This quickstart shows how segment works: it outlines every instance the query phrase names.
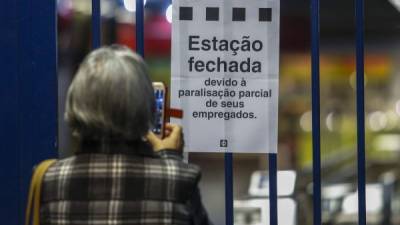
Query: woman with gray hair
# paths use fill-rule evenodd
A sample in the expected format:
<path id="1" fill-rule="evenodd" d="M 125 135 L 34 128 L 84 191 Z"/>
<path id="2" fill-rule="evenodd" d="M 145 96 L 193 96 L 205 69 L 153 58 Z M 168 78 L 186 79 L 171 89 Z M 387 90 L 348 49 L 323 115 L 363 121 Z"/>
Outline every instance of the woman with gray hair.
<path id="1" fill-rule="evenodd" d="M 198 184 L 201 174 L 197 166 L 182 162 L 182 130 L 180 126 L 167 123 L 165 138 L 161 139 L 149 131 L 153 126 L 155 114 L 155 102 L 153 89 L 143 59 L 124 46 L 113 45 L 98 49 L 89 54 L 81 65 L 69 89 L 67 97 L 65 117 L 74 135 L 79 141 L 79 147 L 75 152 L 74 156 L 58 161 L 48 169 L 43 181 L 41 216 L 41 223 L 48 225 L 72 224 L 77 225 L 100 224 L 133 224 L 163 225 L 170 224 L 210 224 L 207 214 L 201 202 Z"/>

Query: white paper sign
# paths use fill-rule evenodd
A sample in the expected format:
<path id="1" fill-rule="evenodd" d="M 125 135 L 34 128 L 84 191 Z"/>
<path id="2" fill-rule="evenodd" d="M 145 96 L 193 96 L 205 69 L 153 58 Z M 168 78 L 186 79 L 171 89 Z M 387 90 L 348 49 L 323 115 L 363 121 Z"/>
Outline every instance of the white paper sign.
<path id="1" fill-rule="evenodd" d="M 277 153 L 277 148 L 279 73 L 279 0 L 174 0 L 173 2 L 171 107 L 183 110 L 183 119 L 171 121 L 183 124 L 185 139 L 185 150 L 192 152 L 231 152 L 254 153 Z"/>

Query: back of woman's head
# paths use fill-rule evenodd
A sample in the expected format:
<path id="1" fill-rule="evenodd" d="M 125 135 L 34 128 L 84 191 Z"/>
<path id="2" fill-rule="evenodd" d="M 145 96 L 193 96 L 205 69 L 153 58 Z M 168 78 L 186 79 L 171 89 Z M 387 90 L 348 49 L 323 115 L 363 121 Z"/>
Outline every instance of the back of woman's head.
<path id="1" fill-rule="evenodd" d="M 131 141 L 138 140 L 144 136 L 153 125 L 155 111 L 154 96 L 152 85 L 147 73 L 146 66 L 142 58 L 125 47 L 117 45 L 111 45 L 113 46 L 100 48 L 90 53 L 81 64 L 69 89 L 66 102 L 66 108 L 65 117 L 71 128 L 74 135 L 84 140 L 86 139 L 101 140 L 107 139 L 123 141 Z"/>

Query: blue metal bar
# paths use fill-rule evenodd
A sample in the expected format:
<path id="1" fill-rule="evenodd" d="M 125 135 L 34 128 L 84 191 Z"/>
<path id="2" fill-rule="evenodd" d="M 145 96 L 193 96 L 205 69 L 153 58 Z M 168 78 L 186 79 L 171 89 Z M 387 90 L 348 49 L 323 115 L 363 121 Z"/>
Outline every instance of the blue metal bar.
<path id="1" fill-rule="evenodd" d="M 357 107 L 357 153 L 358 163 L 357 167 L 358 173 L 358 195 L 359 225 L 366 225 L 366 213 L 365 174 L 365 116 L 364 93 L 364 0 L 356 0 L 355 8 L 356 24 L 356 75 L 357 79 L 356 83 Z"/>
<path id="2" fill-rule="evenodd" d="M 233 225 L 233 154 L 231 153 L 225 153 L 225 159 L 224 157 L 225 162 L 224 164 L 225 174 L 225 211 L 226 225 Z"/>
<path id="3" fill-rule="evenodd" d="M 46 158 L 53 158 L 57 156 L 57 58 L 56 0 L 0 0 L 0 33 L 5 35 L 0 35 L 0 66 L 1 70 L 0 81 L 0 138 L 1 142 L 0 177 L 2 184 L 0 188 L 0 198 L 1 218 L 6 218 L 7 222 L 1 222 L 8 225 L 18 225 L 23 224 L 24 212 L 31 173 L 34 165 Z"/>
<path id="4" fill-rule="evenodd" d="M 278 202 L 277 193 L 277 154 L 271 153 L 270 152 L 268 159 L 269 157 L 269 195 L 270 215 L 270 225 L 278 225 L 278 219 L 277 200 Z"/>
<path id="5" fill-rule="evenodd" d="M 144 7 L 143 0 L 136 0 L 136 49 L 137 53 L 144 57 Z"/>
<path id="6" fill-rule="evenodd" d="M 21 175 L 20 162 L 20 152 L 19 141 L 24 141 L 24 139 L 19 139 L 20 128 L 18 122 L 18 109 L 19 105 L 18 94 L 19 78 L 20 72 L 18 71 L 21 66 L 21 60 L 18 59 L 18 54 L 19 44 L 17 39 L 21 24 L 29 20 L 21 20 L 24 6 L 18 5 L 22 3 L 26 6 L 26 2 L 11 0 L 0 1 L 0 13 L 3 17 L 0 21 L 0 32 L 7 35 L 0 35 L 0 65 L 2 72 L 0 79 L 0 103 L 3 107 L 0 111 L 0 139 L 2 143 L 1 152 L 2 156 L 0 159 L 0 179 L 4 182 L 0 187 L 0 207 L 2 210 L 2 217 L 7 216 L 7 224 L 13 225 L 22 224 L 23 220 L 21 203 L 23 199 L 27 199 L 20 193 L 21 184 L 20 173 Z M 19 19 L 22 22 L 18 23 Z M 28 151 L 32 149 L 32 148 L 26 150 Z"/>
<path id="7" fill-rule="evenodd" d="M 320 29 L 319 0 L 311 0 L 311 48 L 312 53 L 311 57 L 312 61 L 312 131 L 313 153 L 313 225 L 320 225 L 322 221 L 321 218 L 321 175 L 320 142 L 320 82 L 319 78 L 320 74 L 320 60 L 319 62 L 320 52 L 319 48 L 320 46 Z"/>
<path id="8" fill-rule="evenodd" d="M 92 22 L 91 20 L 92 28 L 92 48 L 95 49 L 101 46 L 101 5 L 100 0 L 92 0 Z"/>

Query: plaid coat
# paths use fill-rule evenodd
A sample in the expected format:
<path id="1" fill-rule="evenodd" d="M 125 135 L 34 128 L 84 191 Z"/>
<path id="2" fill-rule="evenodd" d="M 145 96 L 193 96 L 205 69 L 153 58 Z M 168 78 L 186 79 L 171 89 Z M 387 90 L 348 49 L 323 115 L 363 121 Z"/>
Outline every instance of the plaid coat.
<path id="1" fill-rule="evenodd" d="M 153 153 L 151 149 L 142 148 L 132 154 L 132 149 L 128 150 L 113 151 L 113 153 L 105 153 L 85 152 L 66 159 L 60 160 L 50 167 L 44 178 L 42 192 L 41 225 L 151 225 L 186 225 L 190 224 L 201 225 L 206 225 L 210 224 L 206 213 L 200 199 L 199 191 L 197 186 L 200 178 L 200 171 L 197 166 L 184 163 L 180 155 L 176 151 L 170 150 L 161 151 L 157 154 Z"/>

